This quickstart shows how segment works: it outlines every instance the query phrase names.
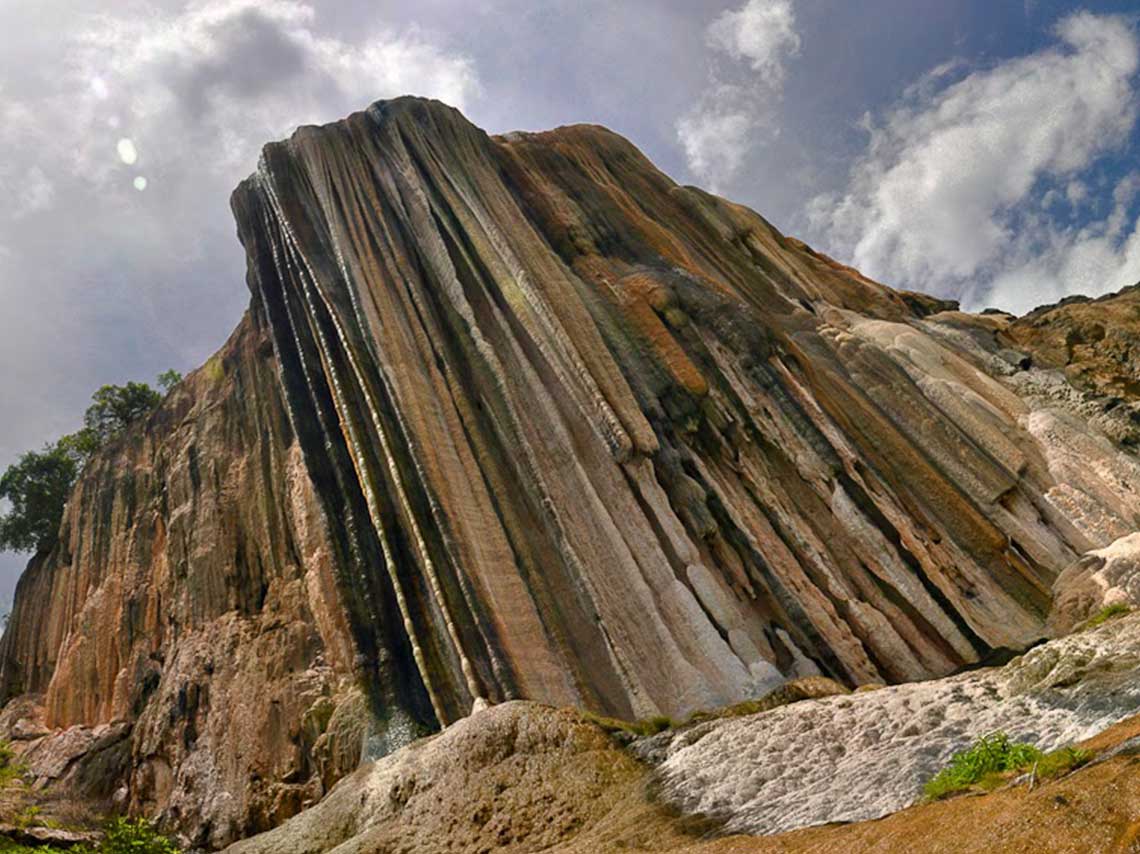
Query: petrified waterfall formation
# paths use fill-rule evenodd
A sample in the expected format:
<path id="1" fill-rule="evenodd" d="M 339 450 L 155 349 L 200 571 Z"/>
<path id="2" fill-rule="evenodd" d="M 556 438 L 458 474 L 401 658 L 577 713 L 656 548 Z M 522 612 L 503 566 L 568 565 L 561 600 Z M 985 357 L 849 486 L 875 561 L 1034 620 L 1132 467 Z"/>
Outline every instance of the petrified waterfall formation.
<path id="1" fill-rule="evenodd" d="M 1125 412 L 1091 408 L 1061 376 L 1033 370 L 1002 315 L 961 315 L 953 304 L 884 287 L 782 235 L 752 211 L 668 180 L 625 140 L 597 126 L 491 138 L 442 104 L 401 98 L 266 148 L 258 170 L 232 199 L 248 262 L 252 307 L 228 344 L 148 421 L 89 465 L 70 503 L 59 545 L 26 572 L 1 653 L 5 694 L 41 694 L 49 726 L 129 722 L 122 781 L 135 808 L 166 812 L 213 845 L 273 823 L 310 802 L 366 752 L 379 753 L 466 714 L 476 699 L 530 698 L 631 717 L 712 707 L 762 693 L 789 676 L 821 672 L 850 684 L 934 676 L 1041 636 L 1055 577 L 1081 554 L 1135 530 L 1140 508 L 1137 459 L 1118 444 L 1135 438 Z"/>

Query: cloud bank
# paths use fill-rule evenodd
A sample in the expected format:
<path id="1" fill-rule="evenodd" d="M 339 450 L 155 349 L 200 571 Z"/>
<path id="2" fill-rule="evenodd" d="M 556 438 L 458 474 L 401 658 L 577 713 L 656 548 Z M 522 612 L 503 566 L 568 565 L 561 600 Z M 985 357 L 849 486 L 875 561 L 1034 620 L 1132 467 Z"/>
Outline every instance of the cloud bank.
<path id="1" fill-rule="evenodd" d="M 696 105 L 676 123 L 677 135 L 691 170 L 716 193 L 737 175 L 746 156 L 764 132 L 775 134 L 777 129 L 771 119 L 781 94 L 788 60 L 798 54 L 802 43 L 796 29 L 792 0 L 749 0 L 743 6 L 723 12 L 709 24 L 705 33 L 707 45 L 713 50 L 713 65 L 709 73 L 709 86 Z"/>
<path id="2" fill-rule="evenodd" d="M 63 67 L 46 67 L 37 87 L 4 103 L 0 145 L 5 151 L 27 152 L 26 159 L 0 163 L 0 182 L 19 188 L 17 195 L 42 202 L 44 176 L 80 179 L 110 192 L 127 186 L 121 166 L 153 171 L 191 156 L 202 170 L 231 173 L 235 169 L 248 170 L 259 145 L 303 123 L 330 121 L 377 98 L 416 91 L 462 106 L 479 87 L 472 62 L 463 56 L 447 53 L 414 27 L 401 32 L 380 31 L 354 44 L 317 33 L 317 9 L 296 0 L 212 0 L 190 4 L 177 15 L 94 14 L 63 39 Z"/>
<path id="3" fill-rule="evenodd" d="M 375 29 L 350 42 L 321 30 L 317 6 L 295 0 L 206 0 L 168 10 L 156 4 L 116 3 L 110 12 L 68 15 L 67 4 L 47 0 L 0 14 L 0 22 L 51 36 L 27 51 L 37 59 L 0 78 L 16 82 L 0 92 L 0 190 L 0 288 L 7 310 L 0 312 L 0 363 L 7 367 L 0 387 L 0 412 L 32 412 L 63 408 L 35 405 L 43 395 L 75 399 L 76 419 L 90 390 L 102 382 L 144 377 L 123 367 L 166 357 L 173 366 L 189 368 L 220 343 L 217 330 L 231 327 L 248 295 L 232 272 L 240 255 L 225 204 L 231 188 L 255 167 L 260 146 L 302 124 L 335 120 L 375 99 L 413 92 L 462 106 L 480 91 L 474 63 L 417 28 Z M 22 450 L 74 425 L 26 418 L 6 429 L 0 445 L 0 466 Z M 55 319 L 52 347 L 44 347 L 43 318 Z M 51 26 L 54 15 L 67 26 Z"/>
<path id="4" fill-rule="evenodd" d="M 893 284 L 962 297 L 971 308 L 993 303 L 1017 313 L 1072 293 L 1099 294 L 1140 279 L 1140 236 L 1135 211 L 1140 174 L 1133 173 L 1118 183 L 1110 206 L 1088 210 L 1089 184 L 1106 180 L 1100 166 L 1126 148 L 1137 118 L 1136 74 L 1140 65 L 1140 47 L 1135 29 L 1124 19 L 1079 12 L 1062 19 L 1055 28 L 1055 46 L 963 75 L 963 63 L 949 63 L 930 72 L 878 121 L 867 116 L 868 143 L 842 192 L 818 196 L 810 205 L 809 219 L 818 239 L 869 275 Z"/>

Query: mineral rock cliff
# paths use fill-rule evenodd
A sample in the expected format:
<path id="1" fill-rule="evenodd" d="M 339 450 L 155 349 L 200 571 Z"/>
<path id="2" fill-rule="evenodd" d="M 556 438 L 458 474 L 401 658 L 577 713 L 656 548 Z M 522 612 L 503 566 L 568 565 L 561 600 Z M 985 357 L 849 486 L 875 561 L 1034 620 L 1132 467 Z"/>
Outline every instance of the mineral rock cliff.
<path id="1" fill-rule="evenodd" d="M 630 717 L 711 707 L 765 693 L 788 677 L 824 674 L 850 685 L 938 676 L 1043 635 L 1056 578 L 1084 554 L 1135 532 L 1140 514 L 1139 432 L 1127 382 L 1080 382 L 1057 352 L 1053 327 L 996 315 L 964 315 L 951 303 L 887 288 L 781 234 L 753 211 L 670 181 L 623 138 L 592 125 L 492 138 L 440 103 L 402 98 L 266 147 L 257 173 L 238 188 L 232 202 L 248 258 L 251 308 L 224 349 L 182 384 L 155 415 L 88 466 L 70 502 L 58 546 L 28 566 L 0 652 L 3 697 L 26 693 L 51 731 L 125 722 L 119 761 L 106 794 L 179 825 L 203 845 L 219 846 L 294 814 L 360 762 L 465 716 L 476 701 L 527 698 Z"/>

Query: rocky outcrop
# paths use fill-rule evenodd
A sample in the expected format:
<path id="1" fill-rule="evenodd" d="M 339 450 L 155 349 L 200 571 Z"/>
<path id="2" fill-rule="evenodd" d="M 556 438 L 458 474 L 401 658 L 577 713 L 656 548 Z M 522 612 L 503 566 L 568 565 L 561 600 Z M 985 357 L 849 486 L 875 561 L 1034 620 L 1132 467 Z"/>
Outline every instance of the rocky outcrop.
<path id="1" fill-rule="evenodd" d="M 437 851 L 705 851 L 696 835 L 769 834 L 827 823 L 863 821 L 898 811 L 919 799 L 923 783 L 940 770 L 953 752 L 998 729 L 1046 749 L 1072 745 L 1131 715 L 1140 701 L 1140 618 L 1128 619 L 1040 646 L 1006 666 L 923 683 L 787 703 L 749 716 L 717 718 L 635 741 L 630 750 L 620 750 L 579 714 L 528 703 L 507 703 L 472 716 L 438 735 L 364 767 L 340 783 L 321 804 L 272 831 L 227 848 L 227 854 L 300 854 Z M 797 845 L 795 835 L 761 840 L 741 838 L 707 845 L 711 851 L 936 851 L 924 838 L 862 832 L 864 844 Z M 1030 850 L 998 845 L 996 819 L 982 845 L 959 851 Z M 1090 809 L 1077 808 L 1088 846 L 1098 828 Z M 1100 793 L 1106 806 L 1120 794 Z M 1075 851 L 1113 849 L 1078 846 Z"/>
<path id="2" fill-rule="evenodd" d="M 266 147 L 258 171 L 232 199 L 248 262 L 252 307 L 229 343 L 140 426 L 90 464 L 71 499 L 58 547 L 28 568 L 0 652 L 3 693 L 42 692 L 49 728 L 126 723 L 132 759 L 122 784 L 134 809 L 164 816 L 210 847 L 274 824 L 315 800 L 351 768 L 465 716 L 474 704 L 526 698 L 631 718 L 709 708 L 763 695 L 789 677 L 823 675 L 849 685 L 934 677 L 1043 635 L 1055 578 L 1078 558 L 1140 528 L 1140 462 L 1122 443 L 1133 427 L 1124 408 L 1101 406 L 1017 337 L 1007 316 L 961 314 L 953 304 L 886 288 L 784 236 L 752 211 L 668 180 L 623 138 L 591 125 L 493 139 L 441 104 L 402 98 Z"/>
<path id="3" fill-rule="evenodd" d="M 1075 385 L 1103 396 L 1109 407 L 1124 406 L 1136 422 L 1140 421 L 1140 283 L 1111 295 L 1095 299 L 1072 297 L 1056 305 L 1038 308 L 1010 325 L 1007 333 L 1011 339 L 1029 350 L 1039 363 L 1063 370 L 1067 378 Z"/>
<path id="4" fill-rule="evenodd" d="M 683 813 L 722 818 L 724 831 L 767 834 L 820 824 L 874 819 L 901 810 L 919 799 L 923 785 L 948 763 L 950 757 L 980 737 L 999 731 L 1048 751 L 1075 744 L 1136 713 L 1140 700 L 1140 620 L 1131 616 L 1093 631 L 1076 634 L 1036 647 L 1000 669 L 983 669 L 948 678 L 790 705 L 756 716 L 714 721 L 652 739 L 637 752 L 657 758 L 662 802 Z"/>
<path id="5" fill-rule="evenodd" d="M 588 831 L 613 809 L 613 794 L 634 786 L 645 774 L 640 762 L 618 749 L 602 731 L 571 710 L 558 710 L 522 702 L 510 702 L 478 713 L 437 736 L 401 750 L 358 772 L 338 785 L 321 804 L 271 833 L 244 841 L 226 850 L 231 854 L 318 854 L 335 849 L 345 852 L 490 851 L 544 851 Z"/>
<path id="6" fill-rule="evenodd" d="M 1064 571 L 1054 585 L 1055 594 L 1054 605 L 1050 617 L 1050 628 L 1054 634 L 1064 634 L 1107 609 L 1119 611 L 1140 607 L 1140 532 L 1119 539 L 1104 548 L 1091 551 Z"/>
<path id="7" fill-rule="evenodd" d="M 161 812 L 204 844 L 218 844 L 282 820 L 323 794 L 323 780 L 333 781 L 359 763 L 361 735 L 357 726 L 355 751 L 332 750 L 338 727 L 352 733 L 352 697 L 359 697 L 351 636 L 338 590 L 338 565 L 330 549 L 326 518 L 312 490 L 282 399 L 273 354 L 255 307 L 219 354 L 175 389 L 155 415 L 88 465 L 69 503 L 57 548 L 35 559 L 21 580 L 5 639 L 0 674 L 7 697 L 22 691 L 42 695 L 42 709 L 13 709 L 11 732 L 36 778 L 45 784 L 72 781 L 82 746 L 109 728 L 124 737 L 125 762 L 99 767 L 101 792 L 79 791 L 107 799 L 119 790 L 121 802 L 144 814 Z M 49 731 L 36 740 L 18 737 L 30 722 Z"/>

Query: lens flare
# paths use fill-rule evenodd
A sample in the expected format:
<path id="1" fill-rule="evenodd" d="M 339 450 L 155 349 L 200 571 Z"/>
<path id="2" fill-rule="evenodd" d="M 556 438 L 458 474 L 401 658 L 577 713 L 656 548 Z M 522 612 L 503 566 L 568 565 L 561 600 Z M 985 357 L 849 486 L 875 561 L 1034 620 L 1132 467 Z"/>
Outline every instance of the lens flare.
<path id="1" fill-rule="evenodd" d="M 131 139 L 127 138 L 121 138 L 117 144 L 117 151 L 120 158 L 124 164 L 131 165 L 137 161 L 138 157 L 138 153 L 135 145 Z"/>

